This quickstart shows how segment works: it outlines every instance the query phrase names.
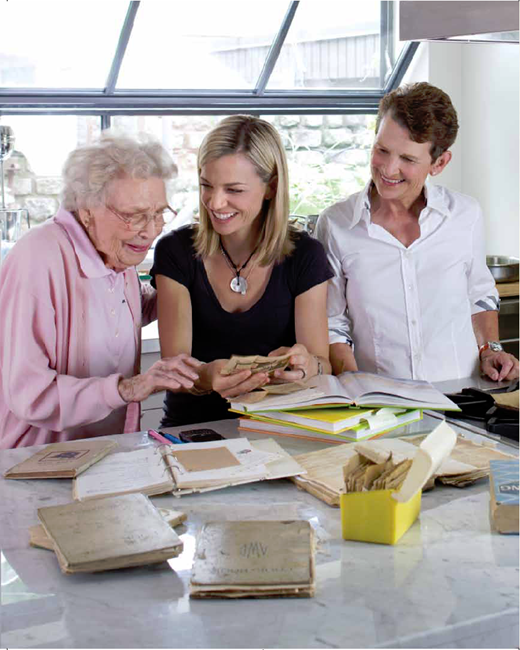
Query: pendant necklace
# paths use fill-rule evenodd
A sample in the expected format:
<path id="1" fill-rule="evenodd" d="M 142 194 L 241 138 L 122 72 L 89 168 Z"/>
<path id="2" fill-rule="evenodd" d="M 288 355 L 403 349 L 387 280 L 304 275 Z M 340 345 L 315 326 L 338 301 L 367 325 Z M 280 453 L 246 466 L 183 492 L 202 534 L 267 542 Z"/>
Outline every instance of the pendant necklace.
<path id="1" fill-rule="evenodd" d="M 220 241 L 220 250 L 230 268 L 234 271 L 235 275 L 230 283 L 230 287 L 233 292 L 245 295 L 247 291 L 248 285 L 246 278 L 241 277 L 240 273 L 247 266 L 257 249 L 257 246 L 244 263 L 239 267 L 237 267 Z"/>

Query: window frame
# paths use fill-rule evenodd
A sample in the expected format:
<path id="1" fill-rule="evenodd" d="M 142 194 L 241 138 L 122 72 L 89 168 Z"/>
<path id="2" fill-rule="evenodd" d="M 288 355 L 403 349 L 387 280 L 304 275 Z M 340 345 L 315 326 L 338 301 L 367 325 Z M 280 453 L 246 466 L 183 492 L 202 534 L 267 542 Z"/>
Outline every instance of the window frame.
<path id="1" fill-rule="evenodd" d="M 12 115 L 79 115 L 83 114 L 101 116 L 101 128 L 109 128 L 112 115 L 212 115 L 242 113 L 271 115 L 280 114 L 375 114 L 382 97 L 399 85 L 418 47 L 419 42 L 410 42 L 404 46 L 384 87 L 378 90 L 266 90 L 267 85 L 298 7 L 300 0 L 291 0 L 281 25 L 268 53 L 255 87 L 249 90 L 182 90 L 144 89 L 116 90 L 118 77 L 140 4 L 140 0 L 130 0 L 104 89 L 77 89 L 41 88 L 35 89 L 13 88 L 0 88 L 0 117 Z M 383 80 L 387 73 L 385 52 L 389 47 L 393 49 L 394 2 L 382 0 L 380 19 L 380 75 Z"/>

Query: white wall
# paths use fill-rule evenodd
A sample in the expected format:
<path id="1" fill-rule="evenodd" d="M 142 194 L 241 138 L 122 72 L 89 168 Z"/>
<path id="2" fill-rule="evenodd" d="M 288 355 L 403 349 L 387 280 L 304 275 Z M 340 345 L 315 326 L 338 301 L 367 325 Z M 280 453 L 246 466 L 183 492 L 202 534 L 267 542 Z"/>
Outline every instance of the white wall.
<path id="1" fill-rule="evenodd" d="M 453 149 L 453 159 L 439 178 L 439 182 L 478 199 L 485 213 L 487 253 L 519 256 L 519 63 L 519 46 L 514 44 L 422 43 L 403 82 L 428 81 L 448 92 L 458 113 L 460 126 L 459 135 Z"/>

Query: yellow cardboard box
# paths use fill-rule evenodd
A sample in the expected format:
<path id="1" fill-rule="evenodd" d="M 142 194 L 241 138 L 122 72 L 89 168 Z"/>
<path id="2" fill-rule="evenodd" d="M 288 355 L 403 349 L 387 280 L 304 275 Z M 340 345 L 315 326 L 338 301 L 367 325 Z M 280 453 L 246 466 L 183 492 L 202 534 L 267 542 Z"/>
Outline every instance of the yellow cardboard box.
<path id="1" fill-rule="evenodd" d="M 419 447 L 407 476 L 399 490 L 377 490 L 342 494 L 340 498 L 342 533 L 343 539 L 388 544 L 395 544 L 416 520 L 420 512 L 421 504 L 422 488 L 439 467 L 443 460 L 448 457 L 455 445 L 457 437 L 455 432 L 443 421 L 426 437 Z"/>
<path id="2" fill-rule="evenodd" d="M 377 490 L 365 492 L 354 492 L 341 495 L 340 501 L 342 528 L 342 535 L 344 539 L 388 544 L 395 544 L 414 522 L 418 517 L 421 506 L 421 489 L 407 503 L 400 503 L 391 496 L 394 490 Z"/>

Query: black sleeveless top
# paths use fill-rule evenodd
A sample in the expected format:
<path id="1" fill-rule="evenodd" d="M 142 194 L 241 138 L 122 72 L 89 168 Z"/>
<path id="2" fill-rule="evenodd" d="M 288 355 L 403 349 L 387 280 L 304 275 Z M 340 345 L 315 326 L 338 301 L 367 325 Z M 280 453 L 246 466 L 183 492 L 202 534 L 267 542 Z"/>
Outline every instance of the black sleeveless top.
<path id="1" fill-rule="evenodd" d="M 156 275 L 163 275 L 180 283 L 189 290 L 192 304 L 192 321 L 193 333 L 192 356 L 204 362 L 229 358 L 234 354 L 241 355 L 266 354 L 281 346 L 291 346 L 296 343 L 294 314 L 295 297 L 333 277 L 322 244 L 304 232 L 295 234 L 295 247 L 293 253 L 274 267 L 264 293 L 248 311 L 239 313 L 229 313 L 222 308 L 210 284 L 202 260 L 196 256 L 193 241 L 194 230 L 192 226 L 186 226 L 161 238 L 156 245 L 154 263 L 150 272 L 154 288 Z M 205 396 L 168 392 L 164 404 L 166 414 L 160 426 L 175 426 L 228 418 L 237 416 L 228 412 L 228 402 L 215 393 Z"/>

